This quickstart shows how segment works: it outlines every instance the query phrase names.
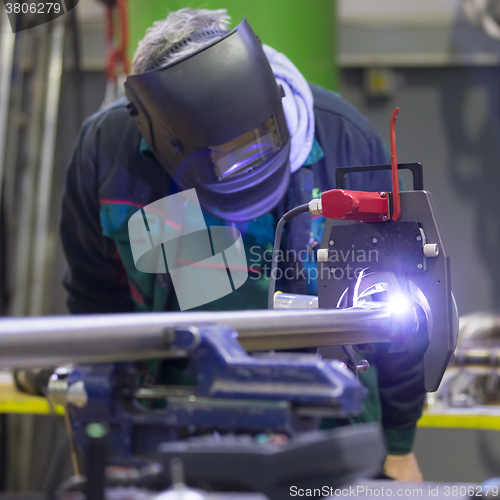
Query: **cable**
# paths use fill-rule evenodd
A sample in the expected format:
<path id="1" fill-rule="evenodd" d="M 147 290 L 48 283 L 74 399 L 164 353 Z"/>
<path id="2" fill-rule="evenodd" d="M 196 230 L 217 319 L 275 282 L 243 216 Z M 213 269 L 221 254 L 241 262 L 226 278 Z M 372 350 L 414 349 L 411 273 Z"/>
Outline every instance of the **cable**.
<path id="1" fill-rule="evenodd" d="M 309 212 L 309 204 L 304 204 L 294 208 L 283 215 L 283 216 L 279 221 L 276 228 L 271 267 L 268 296 L 268 309 L 274 309 L 274 298 L 276 279 L 277 259 L 277 255 L 281 245 L 281 237 L 283 228 L 286 222 L 303 213 Z"/>

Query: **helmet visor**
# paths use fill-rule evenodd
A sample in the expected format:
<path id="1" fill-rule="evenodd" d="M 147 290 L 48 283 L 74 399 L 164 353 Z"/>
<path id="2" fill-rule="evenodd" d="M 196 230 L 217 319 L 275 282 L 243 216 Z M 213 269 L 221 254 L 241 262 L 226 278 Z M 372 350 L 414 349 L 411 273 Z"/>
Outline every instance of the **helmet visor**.
<path id="1" fill-rule="evenodd" d="M 283 146 L 283 140 L 278 128 L 277 122 L 274 115 L 256 129 L 245 134 L 225 144 L 218 146 L 214 146 L 210 148 L 210 156 L 215 175 L 219 181 L 223 181 L 229 177 L 232 177 L 246 173 L 261 165 L 277 153 Z"/>
<path id="2" fill-rule="evenodd" d="M 224 186 L 230 184 L 242 190 L 246 185 L 245 180 L 255 176 L 258 172 L 272 161 L 284 147 L 285 142 L 284 137 L 280 130 L 276 117 L 274 114 L 261 125 L 255 129 L 221 145 L 213 146 L 199 150 L 184 161 L 177 170 L 174 179 L 183 189 L 197 188 L 210 185 L 216 191 L 225 192 Z"/>

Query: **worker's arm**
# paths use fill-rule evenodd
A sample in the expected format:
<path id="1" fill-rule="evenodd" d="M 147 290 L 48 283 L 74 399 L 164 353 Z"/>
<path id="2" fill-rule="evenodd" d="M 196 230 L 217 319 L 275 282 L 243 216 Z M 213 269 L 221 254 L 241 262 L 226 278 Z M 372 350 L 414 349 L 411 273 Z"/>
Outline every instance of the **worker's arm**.
<path id="1" fill-rule="evenodd" d="M 415 482 L 423 482 L 423 477 L 414 453 L 409 453 L 405 455 L 388 455 L 384 465 L 384 473 L 388 476 L 398 481 Z"/>
<path id="2" fill-rule="evenodd" d="M 124 270 L 112 240 L 103 236 L 99 216 L 99 199 L 98 190 L 99 168 L 96 151 L 99 143 L 98 135 L 94 131 L 94 121 L 88 121 L 83 126 L 73 153 L 67 174 L 66 187 L 63 199 L 60 232 L 63 246 L 69 266 L 64 282 L 68 292 L 68 308 L 72 314 L 127 312 L 134 310 Z"/>
<path id="3" fill-rule="evenodd" d="M 398 478 L 403 478 L 403 470 L 416 479 L 418 467 L 410 455 L 416 430 L 416 423 L 421 414 L 425 393 L 423 384 L 422 351 L 415 354 L 378 352 L 374 363 L 378 378 L 378 391 L 374 386 L 371 392 L 378 392 L 377 399 L 373 393 L 374 405 L 379 407 L 372 412 L 382 421 L 386 438 L 389 456 L 387 464 L 392 474 L 397 474 Z M 337 167 L 390 164 L 387 149 L 373 127 L 357 110 L 340 98 L 322 92 L 315 95 L 316 117 L 318 139 L 324 151 L 323 170 L 317 173 L 319 178 L 323 172 L 326 177 L 326 189 L 335 188 L 335 171 Z M 390 171 L 385 172 L 361 173 L 349 174 L 347 188 L 356 190 L 379 191 L 391 191 L 391 182 Z"/>
<path id="4" fill-rule="evenodd" d="M 401 481 L 422 481 L 422 475 L 415 457 L 412 451 L 415 435 L 417 422 L 421 415 L 425 399 L 424 370 L 423 356 L 428 346 L 428 338 L 424 317 L 422 317 L 419 331 L 415 332 L 404 352 L 391 353 L 388 346 L 377 346 L 375 357 L 376 361 L 382 418 L 382 424 L 386 438 L 388 454 L 384 467 L 385 474 Z"/>

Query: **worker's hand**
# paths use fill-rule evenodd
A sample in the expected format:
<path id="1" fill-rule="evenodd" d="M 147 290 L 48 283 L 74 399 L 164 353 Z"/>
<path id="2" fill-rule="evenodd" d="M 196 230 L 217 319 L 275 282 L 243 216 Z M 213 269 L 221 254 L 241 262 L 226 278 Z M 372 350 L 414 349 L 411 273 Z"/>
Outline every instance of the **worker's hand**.
<path id="1" fill-rule="evenodd" d="M 388 476 L 398 481 L 415 482 L 423 482 L 423 477 L 414 453 L 410 453 L 406 455 L 388 455 L 384 465 L 384 473 Z"/>

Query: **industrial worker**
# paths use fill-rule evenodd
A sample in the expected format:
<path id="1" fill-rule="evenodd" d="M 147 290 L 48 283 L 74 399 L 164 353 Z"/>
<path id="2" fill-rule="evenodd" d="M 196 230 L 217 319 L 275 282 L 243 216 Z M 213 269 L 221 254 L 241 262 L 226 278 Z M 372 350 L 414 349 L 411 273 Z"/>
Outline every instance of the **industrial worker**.
<path id="1" fill-rule="evenodd" d="M 251 270 L 249 279 L 234 292 L 197 309 L 214 310 L 266 308 L 268 277 L 264 271 L 264 255 L 272 246 L 276 223 L 286 211 L 309 200 L 320 192 L 334 188 L 336 167 L 387 164 L 388 160 L 383 143 L 370 123 L 352 106 L 335 93 L 308 83 L 287 57 L 262 44 L 245 21 L 229 33 L 229 18 L 225 10 L 183 9 L 154 24 L 140 43 L 132 62 L 132 74 L 126 85 L 128 95 L 85 120 L 70 163 L 62 211 L 61 236 L 70 269 L 64 284 L 69 292 L 68 307 L 73 314 L 180 310 L 170 275 L 139 272 L 134 263 L 128 231 L 128 220 L 139 209 L 179 191 L 195 188 L 208 226 L 233 225 L 241 231 Z M 379 372 L 378 391 L 375 367 L 371 367 L 373 414 L 367 418 L 381 421 L 386 433 L 389 454 L 384 469 L 389 476 L 402 480 L 421 481 L 421 474 L 412 450 L 416 422 L 420 415 L 424 399 L 423 376 L 420 361 L 413 359 L 393 374 L 387 352 Z M 298 252 L 321 240 L 322 219 L 303 214 L 289 223 L 285 247 Z M 374 173 L 356 177 L 350 187 L 370 191 L 391 190 L 387 176 Z M 313 294 L 316 282 L 298 277 L 280 281 L 281 291 Z"/>

